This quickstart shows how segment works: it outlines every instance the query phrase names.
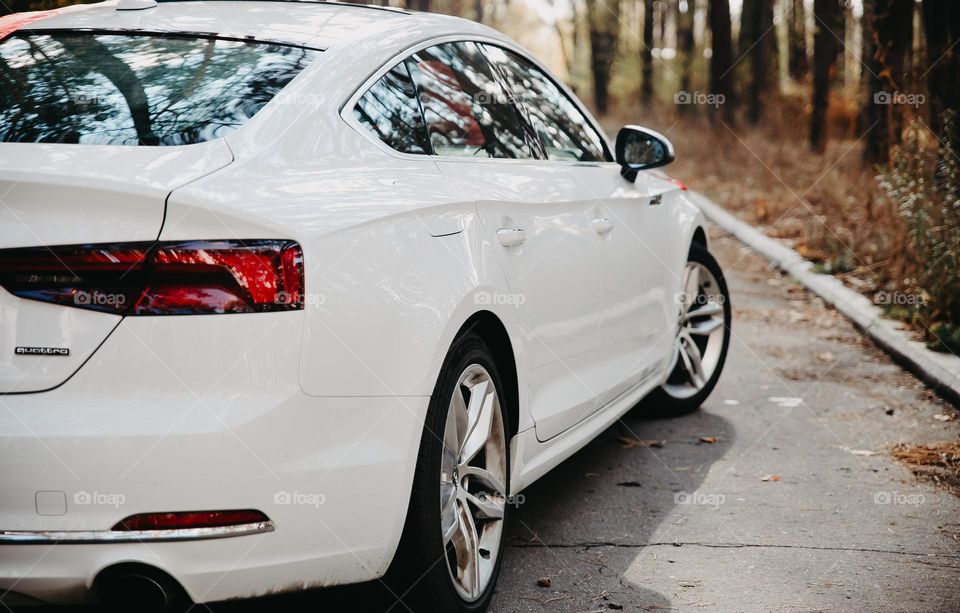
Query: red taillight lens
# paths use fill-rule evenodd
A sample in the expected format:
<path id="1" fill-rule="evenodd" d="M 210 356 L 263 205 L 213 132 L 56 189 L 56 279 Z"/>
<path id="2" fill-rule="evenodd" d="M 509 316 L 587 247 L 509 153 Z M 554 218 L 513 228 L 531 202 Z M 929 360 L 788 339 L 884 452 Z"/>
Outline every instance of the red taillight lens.
<path id="1" fill-rule="evenodd" d="M 227 510 L 218 511 L 146 513 L 129 516 L 115 525 L 112 529 L 116 531 L 137 531 L 170 530 L 232 526 L 265 522 L 270 520 L 263 512 L 255 510 Z"/>
<path id="2" fill-rule="evenodd" d="M 0 284 L 12 294 L 25 298 L 126 315 L 162 315 L 266 312 L 303 309 L 304 275 L 302 250 L 296 242 L 271 240 L 232 240 L 88 245 L 0 250 Z"/>

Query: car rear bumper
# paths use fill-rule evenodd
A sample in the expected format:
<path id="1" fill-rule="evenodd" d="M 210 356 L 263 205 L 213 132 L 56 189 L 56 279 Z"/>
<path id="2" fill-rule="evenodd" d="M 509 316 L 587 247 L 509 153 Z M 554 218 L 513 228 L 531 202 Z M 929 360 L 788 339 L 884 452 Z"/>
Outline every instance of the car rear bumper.
<path id="1" fill-rule="evenodd" d="M 197 355 L 173 365 L 160 337 L 171 321 L 123 322 L 100 351 L 66 384 L 47 393 L 0 396 L 0 531 L 38 533 L 63 532 L 75 542 L 0 542 L 0 588 L 55 604 L 87 602 L 94 579 L 102 569 L 121 562 L 141 562 L 161 569 L 176 579 L 196 602 L 255 596 L 287 590 L 364 581 L 382 575 L 391 561 L 402 530 L 428 397 L 314 397 L 303 394 L 296 379 L 298 352 L 272 346 L 292 337 L 282 334 L 288 318 L 277 318 L 280 335 L 259 341 L 258 358 L 212 355 L 237 339 L 207 346 L 203 337 L 181 336 Z M 124 518 L 137 513 L 253 509 L 266 513 L 274 529 L 219 538 L 136 542 L 103 542 L 102 536 Z M 192 380 L 193 360 L 213 361 L 206 387 Z M 261 333 L 243 329 L 242 317 L 223 316 L 241 339 Z M 129 355 L 116 347 L 131 347 Z"/>

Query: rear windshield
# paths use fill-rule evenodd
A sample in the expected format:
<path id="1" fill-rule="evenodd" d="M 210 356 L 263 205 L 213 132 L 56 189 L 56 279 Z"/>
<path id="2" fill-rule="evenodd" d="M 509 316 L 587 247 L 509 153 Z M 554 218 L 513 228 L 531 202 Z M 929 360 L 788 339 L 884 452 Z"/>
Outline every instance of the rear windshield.
<path id="1" fill-rule="evenodd" d="M 315 58 L 319 51 L 284 45 L 168 35 L 116 34 L 65 32 L 34 33 L 20 32 L 0 42 L 0 142 L 28 142 L 127 145 L 179 145 L 197 143 L 221 137 L 244 124 Z"/>

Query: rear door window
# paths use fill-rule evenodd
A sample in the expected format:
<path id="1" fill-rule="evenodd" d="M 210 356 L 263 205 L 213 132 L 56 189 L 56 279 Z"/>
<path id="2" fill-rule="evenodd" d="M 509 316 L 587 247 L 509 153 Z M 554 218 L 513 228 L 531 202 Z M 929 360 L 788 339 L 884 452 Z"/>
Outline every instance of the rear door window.
<path id="1" fill-rule="evenodd" d="M 401 152 L 415 154 L 428 154 L 430 149 L 426 126 L 421 113 L 414 86 L 405 63 L 401 62 L 382 77 L 363 95 L 354 107 L 354 115 L 358 121 L 383 142 L 395 150 Z"/>
<path id="2" fill-rule="evenodd" d="M 526 59 L 512 52 L 493 45 L 482 44 L 483 50 L 507 81 L 511 96 L 519 102 L 549 159 L 592 162 L 609 160 L 602 138 L 570 98 L 542 71 Z"/>
<path id="3" fill-rule="evenodd" d="M 119 145 L 180 145 L 197 143 L 224 136 L 249 120 L 320 53 L 315 50 L 277 44 L 170 35 L 37 31 L 16 33 L 0 42 L 0 142 L 29 142 Z"/>
<path id="4" fill-rule="evenodd" d="M 436 155 L 503 158 L 529 158 L 533 157 L 519 113 L 501 86 L 492 67 L 485 58 L 477 44 L 470 42 L 457 42 L 438 45 L 414 54 L 407 61 L 417 87 L 433 151 Z"/>

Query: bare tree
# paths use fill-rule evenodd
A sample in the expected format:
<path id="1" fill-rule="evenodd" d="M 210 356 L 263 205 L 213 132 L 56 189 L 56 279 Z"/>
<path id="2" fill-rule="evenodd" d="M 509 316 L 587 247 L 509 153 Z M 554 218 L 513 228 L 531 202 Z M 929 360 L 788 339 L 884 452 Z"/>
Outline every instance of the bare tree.
<path id="1" fill-rule="evenodd" d="M 591 46 L 591 64 L 594 88 L 594 96 L 597 109 L 600 114 L 605 114 L 609 107 L 609 86 L 612 68 L 617 49 L 619 29 L 619 0 L 588 0 L 587 4 L 590 40 Z"/>
<path id="2" fill-rule="evenodd" d="M 807 55 L 806 34 L 806 12 L 804 0 L 787 0 L 789 7 L 788 36 L 788 68 L 791 78 L 798 81 L 806 80 L 809 70 L 809 64 Z"/>
<path id="3" fill-rule="evenodd" d="M 649 105 L 653 97 L 653 80 L 654 76 L 653 67 L 653 59 L 652 50 L 654 46 L 654 8 L 655 4 L 654 0 L 644 0 L 642 46 L 641 50 L 642 72 L 642 83 L 641 96 L 645 105 Z"/>
<path id="4" fill-rule="evenodd" d="M 927 43 L 927 60 L 926 75 L 930 97 L 930 126 L 943 141 L 949 139 L 955 145 L 960 143 L 960 133 L 945 134 L 942 116 L 945 111 L 960 112 L 960 44 L 960 4 L 955 0 L 924 0 L 922 5 L 924 30 Z"/>
<path id="5" fill-rule="evenodd" d="M 837 41 L 835 32 L 838 20 L 841 15 L 839 0 L 814 0 L 814 48 L 813 71 L 812 109 L 809 138 L 810 149 L 819 153 L 825 152 L 828 137 L 827 132 L 827 117 L 830 88 L 836 69 L 837 51 Z"/>
<path id="6" fill-rule="evenodd" d="M 747 114 L 749 122 L 755 124 L 762 118 L 764 101 L 775 77 L 777 61 L 776 33 L 773 22 L 773 0 L 744 0 L 741 17 L 741 28 L 739 42 L 739 52 L 749 68 L 749 96 Z"/>
<path id="7" fill-rule="evenodd" d="M 712 52 L 709 69 L 710 77 L 710 90 L 713 95 L 723 96 L 722 104 L 714 105 L 712 117 L 715 120 L 722 118 L 728 123 L 733 123 L 734 117 L 735 98 L 733 83 L 733 56 L 729 0 L 710 0 L 708 12 L 708 18 L 712 42 Z"/>
<path id="8" fill-rule="evenodd" d="M 694 28 L 694 13 L 695 9 L 693 0 L 689 1 L 677 14 L 677 33 L 679 57 L 681 63 L 680 90 L 689 92 L 691 90 L 695 43 Z M 681 105 L 679 110 L 683 111 L 692 109 L 692 105 Z"/>
<path id="9" fill-rule="evenodd" d="M 891 143 L 890 132 L 892 95 L 897 90 L 887 91 L 891 80 L 888 67 L 891 43 L 894 27 L 892 11 L 893 0 L 864 0 L 863 24 L 864 48 L 863 64 L 866 84 L 863 114 L 864 145 L 863 156 L 864 164 L 870 166 L 888 162 Z"/>

